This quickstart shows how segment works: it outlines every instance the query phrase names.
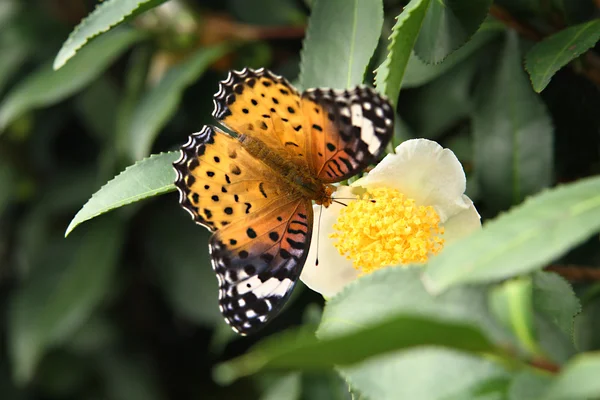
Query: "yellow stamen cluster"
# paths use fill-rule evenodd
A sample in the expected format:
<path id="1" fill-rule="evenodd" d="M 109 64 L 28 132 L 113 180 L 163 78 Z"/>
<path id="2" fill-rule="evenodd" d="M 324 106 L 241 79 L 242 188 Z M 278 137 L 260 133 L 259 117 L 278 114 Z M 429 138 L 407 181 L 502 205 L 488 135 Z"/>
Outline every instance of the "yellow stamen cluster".
<path id="1" fill-rule="evenodd" d="M 396 190 L 388 188 L 369 189 L 360 199 L 351 203 L 341 211 L 334 229 L 338 231 L 329 236 L 335 240 L 334 245 L 340 253 L 353 262 L 353 267 L 365 274 L 386 266 L 394 265 L 426 262 L 429 256 L 437 253 L 443 248 L 444 240 L 440 237 L 444 232 L 444 228 L 439 226 L 440 218 L 432 206 L 416 206 L 414 200 L 406 197 Z"/>

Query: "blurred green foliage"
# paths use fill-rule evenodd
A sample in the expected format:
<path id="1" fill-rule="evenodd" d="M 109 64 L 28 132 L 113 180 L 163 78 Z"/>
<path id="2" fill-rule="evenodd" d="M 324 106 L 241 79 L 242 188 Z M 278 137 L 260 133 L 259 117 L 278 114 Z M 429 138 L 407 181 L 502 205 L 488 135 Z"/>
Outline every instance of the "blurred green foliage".
<path id="1" fill-rule="evenodd" d="M 600 248 L 597 234 L 600 230 L 600 2 L 592 0 L 451 0 L 187 0 L 1 0 L 0 13 L 0 399 L 158 400 L 163 399 L 577 399 L 600 398 Z M 212 97 L 228 69 L 268 67 L 301 87 L 374 85 L 397 106 L 395 145 L 413 136 L 433 139 L 456 152 L 468 176 L 468 191 L 486 223 L 483 230 L 452 247 L 423 268 L 387 269 L 363 278 L 326 303 L 319 295 L 299 285 L 286 310 L 258 336 L 238 338 L 223 321 L 217 306 L 217 283 L 208 260 L 208 232 L 194 225 L 177 204 L 170 164 L 188 135 L 211 121 Z"/>

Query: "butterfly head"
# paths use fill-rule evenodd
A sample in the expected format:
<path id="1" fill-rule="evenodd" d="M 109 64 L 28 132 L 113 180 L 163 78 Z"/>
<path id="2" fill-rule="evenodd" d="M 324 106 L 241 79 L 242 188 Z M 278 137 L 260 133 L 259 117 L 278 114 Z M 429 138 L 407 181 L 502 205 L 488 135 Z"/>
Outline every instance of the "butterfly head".
<path id="1" fill-rule="evenodd" d="M 337 187 L 333 185 L 329 184 L 325 185 L 323 185 L 322 193 L 320 197 L 315 200 L 316 205 L 321 205 L 327 208 L 331 205 L 333 201 L 332 196 L 335 191 L 336 191 Z"/>

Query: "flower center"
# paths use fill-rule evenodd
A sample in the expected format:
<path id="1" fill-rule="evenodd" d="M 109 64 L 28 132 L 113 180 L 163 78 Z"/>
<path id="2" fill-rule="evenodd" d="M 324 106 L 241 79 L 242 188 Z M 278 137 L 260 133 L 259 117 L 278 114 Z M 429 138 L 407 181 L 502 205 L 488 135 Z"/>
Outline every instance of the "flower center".
<path id="1" fill-rule="evenodd" d="M 440 218 L 432 206 L 416 206 L 414 199 L 408 198 L 398 191 L 390 188 L 371 189 L 360 198 L 342 209 L 334 228 L 337 232 L 331 234 L 330 238 L 336 239 L 334 245 L 340 253 L 353 262 L 353 267 L 365 274 L 389 265 L 420 263 L 426 262 L 429 256 L 437 253 L 443 248 L 444 240 L 440 237 L 444 232 L 444 228 L 439 226 Z"/>

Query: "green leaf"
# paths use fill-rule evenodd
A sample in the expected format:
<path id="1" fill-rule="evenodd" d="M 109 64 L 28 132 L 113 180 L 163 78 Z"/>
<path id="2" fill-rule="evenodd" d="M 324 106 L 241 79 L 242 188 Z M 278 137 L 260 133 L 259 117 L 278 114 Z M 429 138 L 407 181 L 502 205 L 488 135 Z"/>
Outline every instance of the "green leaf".
<path id="1" fill-rule="evenodd" d="M 54 72 L 50 65 L 45 65 L 40 69 L 32 74 L 19 84 L 8 94 L 0 105 L 0 134 L 8 124 L 28 111 L 35 108 L 48 106 L 61 101 L 80 90 L 96 78 L 115 60 L 134 43 L 142 39 L 143 35 L 137 31 L 129 29 L 113 31 L 104 35 L 82 50 L 79 56 L 66 67 Z"/>
<path id="2" fill-rule="evenodd" d="M 302 382 L 302 395 L 301 399 L 306 400 L 351 400 L 368 400 L 363 397 L 359 398 L 355 391 L 351 390 L 345 382 L 336 371 L 332 370 L 329 372 L 305 372 L 301 374 Z"/>
<path id="3" fill-rule="evenodd" d="M 540 271 L 533 274 L 533 302 L 535 310 L 541 313 L 559 328 L 567 337 L 572 338 L 573 334 L 574 318 L 581 310 L 581 306 L 579 300 L 575 294 L 571 285 L 562 277 L 554 273 Z"/>
<path id="4" fill-rule="evenodd" d="M 21 384 L 29 382 L 42 355 L 48 348 L 65 342 L 88 318 L 105 297 L 111 286 L 111 279 L 117 265 L 117 259 L 123 236 L 122 225 L 118 219 L 105 219 L 93 225 L 81 236 L 57 246 L 47 246 L 48 252 L 39 262 L 44 265 L 36 268 L 37 273 L 16 292 L 11 300 L 9 318 L 9 346 L 15 380 Z"/>
<path id="5" fill-rule="evenodd" d="M 492 0 L 451 0 L 445 1 L 433 0 L 429 7 L 414 47 L 416 54 L 427 63 L 438 63 L 469 40 L 483 22 L 488 13 Z"/>
<path id="6" fill-rule="evenodd" d="M 304 89 L 314 87 L 328 87 L 340 89 L 350 88 L 363 82 L 365 71 L 377 45 L 383 23 L 383 5 L 382 0 L 316 0 L 313 4 L 301 55 L 300 74 L 300 87 Z"/>
<path id="7" fill-rule="evenodd" d="M 18 5 L 17 0 L 4 0 L 0 5 L 0 26 L 5 26 L 2 24 L 5 24 L 15 17 L 19 9 Z"/>
<path id="8" fill-rule="evenodd" d="M 544 400 L 586 400 L 600 397 L 600 381 L 598 378 L 600 375 L 600 353 L 596 352 L 592 352 L 576 356 L 564 367 L 560 374 L 547 390 L 546 395 L 541 398 Z"/>
<path id="9" fill-rule="evenodd" d="M 397 17 L 397 21 L 392 30 L 387 58 L 377 69 L 375 78 L 377 90 L 387 96 L 394 106 L 397 101 L 403 79 L 411 53 L 424 19 L 431 0 L 411 0 L 411 2 L 406 6 L 401 14 Z"/>
<path id="10" fill-rule="evenodd" d="M 428 289 L 437 294 L 455 285 L 504 279 L 538 269 L 583 241 L 595 232 L 600 231 L 600 177 L 579 180 L 575 183 L 558 187 L 528 199 L 521 205 L 485 224 L 482 230 L 446 247 L 439 255 L 430 260 L 423 278 Z"/>
<path id="11" fill-rule="evenodd" d="M 534 317 L 532 299 L 532 283 L 530 277 L 508 281 L 494 288 L 490 293 L 490 307 L 496 316 L 519 340 L 519 342 L 530 355 L 544 356 L 536 342 L 534 331 Z"/>
<path id="12" fill-rule="evenodd" d="M 534 330 L 536 333 L 538 343 L 543 352 L 543 358 L 544 358 L 551 362 L 559 365 L 563 364 L 574 355 L 576 351 L 571 338 L 562 332 L 557 325 L 544 315 L 536 311 L 534 318 Z"/>
<path id="13" fill-rule="evenodd" d="M 483 78 L 476 104 L 473 122 L 474 148 L 474 165 L 480 185 L 480 191 L 487 204 L 494 210 L 502 210 L 520 202 L 526 197 L 537 192 L 551 184 L 553 173 L 553 129 L 548 111 L 539 96 L 533 92 L 521 65 L 518 38 L 514 31 L 509 31 L 505 47 L 500 55 L 494 72 Z"/>
<path id="14" fill-rule="evenodd" d="M 267 389 L 260 398 L 260 400 L 299 400 L 301 397 L 301 375 L 298 373 L 289 373 L 270 383 Z"/>
<path id="15" fill-rule="evenodd" d="M 129 155 L 133 160 L 141 159 L 149 154 L 153 142 L 159 132 L 175 112 L 185 89 L 199 78 L 209 66 L 220 58 L 230 50 L 229 46 L 221 45 L 213 47 L 201 49 L 194 53 L 188 60 L 169 70 L 157 85 L 152 88 L 143 96 L 132 117 L 129 135 Z"/>
<path id="16" fill-rule="evenodd" d="M 472 324 L 478 327 L 497 342 L 506 343 L 509 339 L 504 330 L 490 315 L 487 305 L 487 291 L 485 287 L 462 287 L 451 290 L 438 296 L 432 296 L 423 285 L 421 278 L 422 268 L 397 267 L 399 268 L 389 268 L 372 273 L 357 280 L 327 302 L 317 334 L 319 338 L 328 338 L 352 332 L 382 321 L 398 313 L 424 316 Z"/>
<path id="17" fill-rule="evenodd" d="M 570 27 L 548 37 L 543 40 L 530 49 L 526 56 L 525 66 L 529 73 L 532 85 L 536 92 L 541 92 L 549 83 L 553 75 L 559 70 L 571 61 L 585 52 L 596 44 L 600 38 L 600 19 L 596 19 L 585 23 Z"/>
<path id="18" fill-rule="evenodd" d="M 528 370 L 524 370 L 516 375 L 510 384 L 508 392 L 508 400 L 529 400 L 542 398 L 548 386 L 552 382 L 552 378 L 549 374 L 545 375 Z"/>
<path id="19" fill-rule="evenodd" d="M 76 215 L 70 223 L 65 233 L 65 237 L 79 224 L 116 208 L 150 197 L 169 192 L 174 190 L 175 172 L 171 165 L 179 155 L 178 151 L 153 155 L 130 166 L 106 184 L 94 194 Z"/>
<path id="20" fill-rule="evenodd" d="M 317 339 L 311 330 L 290 331 L 270 337 L 242 356 L 218 365 L 215 371 L 215 377 L 219 382 L 226 383 L 257 372 L 263 369 L 285 369 L 292 368 L 304 370 L 317 370 L 329 368 L 335 365 L 347 365 L 362 361 L 367 358 L 395 350 L 425 345 L 432 345 L 455 348 L 470 351 L 493 351 L 494 347 L 484 335 L 474 326 L 442 320 L 442 319 L 397 314 L 386 320 L 352 332 L 321 340 Z"/>
<path id="21" fill-rule="evenodd" d="M 490 21 L 483 24 L 470 40 L 463 46 L 451 54 L 440 63 L 436 64 L 427 64 L 420 59 L 413 51 L 410 56 L 402 83 L 402 88 L 406 88 L 417 87 L 427 83 L 438 77 L 464 60 L 468 58 L 497 36 L 505 28 L 502 24 L 495 21 Z"/>
<path id="22" fill-rule="evenodd" d="M 2 53 L 2 57 L 0 57 L 0 94 L 6 85 L 17 71 L 28 55 L 29 51 L 24 45 L 16 45 L 13 43 L 2 43 L 9 40 L 2 37 L 0 37 L 0 50 Z"/>
<path id="23" fill-rule="evenodd" d="M 424 347 L 388 354 L 370 359 L 357 365 L 343 368 L 342 375 L 349 384 L 367 398 L 381 400 L 410 399 L 429 400 L 492 399 L 505 397 L 490 397 L 495 393 L 502 393 L 508 384 L 508 373 L 492 361 L 449 349 Z"/>
<path id="24" fill-rule="evenodd" d="M 105 0 L 97 6 L 95 10 L 82 20 L 69 36 L 63 45 L 56 57 L 53 64 L 53 68 L 57 70 L 62 67 L 85 45 L 93 38 L 130 19 L 145 11 L 165 2 L 167 0 Z"/>
<path id="25" fill-rule="evenodd" d="M 597 334 L 600 332 L 600 298 L 596 298 L 584 305 L 583 311 L 575 317 L 574 332 L 574 337 L 577 349 L 580 351 L 585 351 L 600 350 L 600 335 Z"/>

